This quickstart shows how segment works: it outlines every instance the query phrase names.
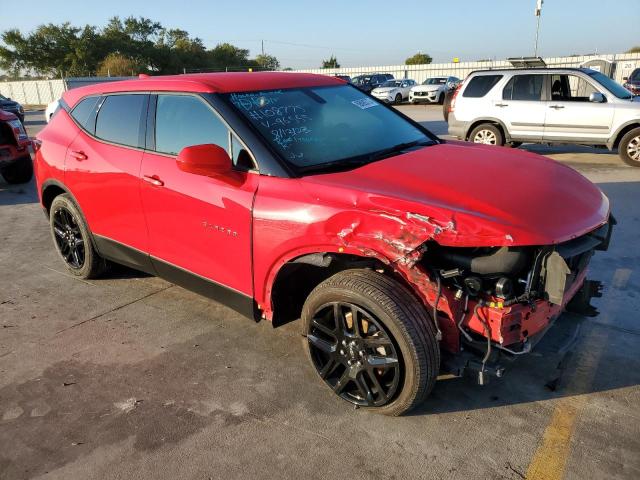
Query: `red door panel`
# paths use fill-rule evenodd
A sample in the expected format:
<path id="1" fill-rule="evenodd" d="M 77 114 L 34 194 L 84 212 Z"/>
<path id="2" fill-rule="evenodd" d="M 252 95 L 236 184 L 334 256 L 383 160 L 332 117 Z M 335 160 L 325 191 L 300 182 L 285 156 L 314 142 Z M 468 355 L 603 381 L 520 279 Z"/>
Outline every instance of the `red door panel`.
<path id="1" fill-rule="evenodd" d="M 149 252 L 154 257 L 250 296 L 253 295 L 252 282 L 251 239 L 251 210 L 260 175 L 243 172 L 234 172 L 233 177 L 220 179 L 186 173 L 179 170 L 174 157 L 144 152 L 141 175 L 142 181 L 141 186 L 142 198 L 150 239 Z"/>
<path id="2" fill-rule="evenodd" d="M 93 139 L 81 131 L 69 146 L 66 161 L 65 183 L 72 188 L 72 192 L 78 201 L 92 232 L 109 238 L 142 251 L 148 251 L 148 241 L 140 194 L 140 180 L 139 175 L 142 158 L 142 151 L 131 148 L 104 143 Z"/>

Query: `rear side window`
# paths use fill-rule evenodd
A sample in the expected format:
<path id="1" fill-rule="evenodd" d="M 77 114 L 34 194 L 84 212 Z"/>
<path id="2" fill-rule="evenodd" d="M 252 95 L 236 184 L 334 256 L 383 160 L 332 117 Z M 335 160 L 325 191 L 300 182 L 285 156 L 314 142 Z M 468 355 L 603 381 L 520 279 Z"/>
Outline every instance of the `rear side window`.
<path id="1" fill-rule="evenodd" d="M 186 146 L 205 144 L 217 144 L 229 152 L 229 131 L 216 114 L 201 99 L 188 95 L 158 95 L 156 114 L 156 151 L 176 155 Z"/>
<path id="2" fill-rule="evenodd" d="M 141 126 L 143 118 L 146 118 L 146 105 L 147 95 L 140 94 L 109 95 L 104 101 L 98 113 L 96 124 L 95 135 L 99 138 L 122 145 L 143 148 L 144 144 L 143 132 Z"/>
<path id="3" fill-rule="evenodd" d="M 541 100 L 541 96 L 544 77 L 543 75 L 536 75 L 529 74 L 525 75 L 516 75 L 511 78 L 503 90 L 503 100 L 514 100 L 537 101 Z"/>
<path id="4" fill-rule="evenodd" d="M 479 75 L 472 78 L 469 82 L 462 95 L 464 97 L 480 98 L 485 96 L 496 84 L 503 76 L 501 75 Z"/>
<path id="5" fill-rule="evenodd" d="M 70 114 L 75 120 L 79 124 L 86 130 L 93 133 L 95 125 L 95 110 L 99 97 L 89 97 L 80 101 L 73 109 Z M 58 107 L 56 111 L 60 108 Z"/>

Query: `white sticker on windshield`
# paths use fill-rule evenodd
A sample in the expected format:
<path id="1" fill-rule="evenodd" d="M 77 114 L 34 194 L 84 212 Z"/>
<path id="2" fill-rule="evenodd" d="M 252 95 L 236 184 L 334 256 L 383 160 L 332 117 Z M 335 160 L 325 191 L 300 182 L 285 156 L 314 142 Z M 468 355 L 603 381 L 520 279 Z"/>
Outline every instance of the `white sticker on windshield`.
<path id="1" fill-rule="evenodd" d="M 361 109 L 365 109 L 373 107 L 378 105 L 379 104 L 372 99 L 368 98 L 363 98 L 358 100 L 352 101 L 352 103 Z"/>

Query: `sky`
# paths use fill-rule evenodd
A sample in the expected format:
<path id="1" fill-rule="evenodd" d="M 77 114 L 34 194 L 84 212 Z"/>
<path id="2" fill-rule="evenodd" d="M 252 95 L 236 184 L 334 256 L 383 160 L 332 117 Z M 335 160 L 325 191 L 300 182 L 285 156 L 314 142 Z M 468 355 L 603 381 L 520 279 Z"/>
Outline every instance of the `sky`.
<path id="1" fill-rule="evenodd" d="M 325 0 L 317 1 L 240 0 L 236 1 L 198 0 L 30 0 L 24 3 L 13 0 L 0 0 L 0 31 L 15 27 L 26 33 L 41 24 L 69 22 L 80 27 L 86 24 L 103 26 L 111 16 L 143 16 L 160 22 L 167 28 L 181 28 L 202 39 L 208 48 L 225 41 L 250 50 L 252 57 L 260 53 L 263 40 L 265 52 L 279 58 L 282 67 L 301 68 L 316 68 L 333 53 L 342 66 L 391 65 L 402 64 L 406 58 L 419 51 L 430 54 L 436 62 L 450 62 L 456 56 L 462 61 L 533 55 L 536 19 L 534 12 L 536 0 L 441 0 L 437 1 L 385 0 Z M 640 0 L 544 0 L 540 27 L 539 56 L 554 56 L 593 53 L 620 53 L 640 43 Z"/>

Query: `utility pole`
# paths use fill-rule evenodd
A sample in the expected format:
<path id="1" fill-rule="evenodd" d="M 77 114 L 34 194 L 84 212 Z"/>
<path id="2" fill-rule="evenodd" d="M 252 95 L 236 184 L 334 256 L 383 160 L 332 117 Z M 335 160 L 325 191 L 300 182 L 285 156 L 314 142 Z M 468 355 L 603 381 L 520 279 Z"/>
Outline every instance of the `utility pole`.
<path id="1" fill-rule="evenodd" d="M 264 40 L 261 40 L 261 50 L 263 57 L 265 53 L 264 50 Z"/>
<path id="2" fill-rule="evenodd" d="M 543 2 L 543 0 L 537 0 L 536 4 L 535 13 L 537 20 L 535 39 L 534 53 L 534 57 L 538 57 L 538 46 L 539 32 L 541 13 Z"/>

